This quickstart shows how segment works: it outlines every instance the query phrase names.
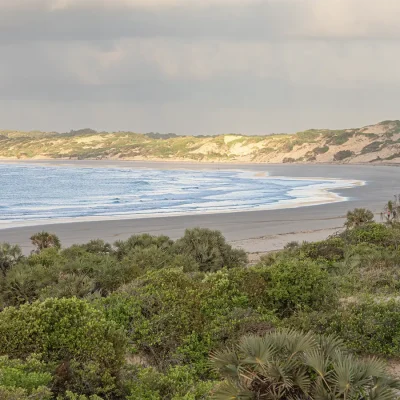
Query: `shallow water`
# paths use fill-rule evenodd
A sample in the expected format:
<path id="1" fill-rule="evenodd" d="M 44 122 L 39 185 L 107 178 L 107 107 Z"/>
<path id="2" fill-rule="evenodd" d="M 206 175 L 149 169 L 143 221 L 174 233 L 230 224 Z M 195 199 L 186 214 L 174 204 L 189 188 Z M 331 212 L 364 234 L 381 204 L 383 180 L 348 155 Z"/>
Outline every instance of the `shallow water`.
<path id="1" fill-rule="evenodd" d="M 293 207 L 301 205 L 347 200 L 329 193 L 329 190 L 352 186 L 353 182 L 343 180 L 280 178 L 261 175 L 255 171 L 229 170 L 168 170 L 148 169 L 67 167 L 0 164 L 0 223 L 31 221 L 47 221 L 57 219 L 69 219 L 76 220 L 89 218 L 130 217 L 172 215 L 269 209 L 280 207 Z"/>

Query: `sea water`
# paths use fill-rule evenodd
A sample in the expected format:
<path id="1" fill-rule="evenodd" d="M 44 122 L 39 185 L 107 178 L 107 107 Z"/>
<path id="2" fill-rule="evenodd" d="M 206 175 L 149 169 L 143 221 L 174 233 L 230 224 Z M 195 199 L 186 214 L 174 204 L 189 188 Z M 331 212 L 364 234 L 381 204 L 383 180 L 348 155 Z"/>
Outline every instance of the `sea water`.
<path id="1" fill-rule="evenodd" d="M 162 216 L 203 213 L 235 212 L 299 206 L 334 201 L 341 201 L 346 199 L 332 194 L 331 190 L 352 186 L 354 182 L 340 180 L 318 179 L 298 179 L 286 177 L 277 178 L 251 171 L 233 170 L 195 170 L 185 169 L 169 170 L 136 168 L 106 168 L 47 166 L 23 164 L 0 164 L 0 224 L 42 221 L 69 220 L 134 218 L 148 216 Z"/>

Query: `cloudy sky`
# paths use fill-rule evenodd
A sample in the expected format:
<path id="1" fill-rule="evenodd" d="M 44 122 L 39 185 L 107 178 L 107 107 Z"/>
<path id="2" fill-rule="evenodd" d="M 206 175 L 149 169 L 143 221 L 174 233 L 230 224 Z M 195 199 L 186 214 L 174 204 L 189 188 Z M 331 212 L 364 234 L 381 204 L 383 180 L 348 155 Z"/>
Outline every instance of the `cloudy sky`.
<path id="1" fill-rule="evenodd" d="M 0 129 L 49 130 L 67 131 L 85 127 L 106 130 L 152 131 L 203 134 L 235 132 L 253 133 L 289 132 L 315 127 L 343 128 L 361 126 L 387 119 L 400 119 L 400 0 L 0 0 Z"/>

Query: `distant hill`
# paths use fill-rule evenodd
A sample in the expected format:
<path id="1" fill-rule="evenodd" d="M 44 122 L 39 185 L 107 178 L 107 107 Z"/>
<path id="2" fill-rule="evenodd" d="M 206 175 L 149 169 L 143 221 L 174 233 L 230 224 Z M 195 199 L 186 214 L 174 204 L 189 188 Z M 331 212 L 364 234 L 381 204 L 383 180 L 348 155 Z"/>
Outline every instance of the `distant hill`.
<path id="1" fill-rule="evenodd" d="M 277 134 L 262 136 L 249 136 L 238 134 L 230 134 L 215 136 L 179 136 L 172 133 L 165 135 L 153 132 L 145 134 L 129 132 L 98 132 L 91 129 L 84 129 L 67 133 L 39 132 L 0 131 L 0 158 L 21 159 L 35 158 L 40 159 L 52 158 L 71 159 L 110 159 L 133 160 L 175 160 L 180 161 L 294 163 L 400 163 L 400 121 L 385 121 L 361 128 L 340 130 L 313 129 L 293 134 Z"/>

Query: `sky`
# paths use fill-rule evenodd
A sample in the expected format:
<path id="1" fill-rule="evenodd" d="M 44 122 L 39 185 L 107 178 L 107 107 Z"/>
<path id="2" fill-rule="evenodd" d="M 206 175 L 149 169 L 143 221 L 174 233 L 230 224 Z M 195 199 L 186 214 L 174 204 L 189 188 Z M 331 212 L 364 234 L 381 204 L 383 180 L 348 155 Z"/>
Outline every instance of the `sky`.
<path id="1" fill-rule="evenodd" d="M 88 127 L 99 130 L 199 134 L 232 133 L 257 134 L 299 131 L 310 128 L 332 128 L 359 127 L 389 119 L 400 119 L 400 0 L 0 0 L 0 129 L 64 131 Z"/>

